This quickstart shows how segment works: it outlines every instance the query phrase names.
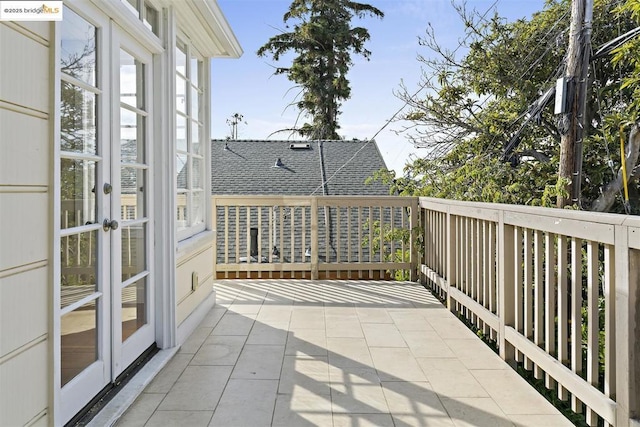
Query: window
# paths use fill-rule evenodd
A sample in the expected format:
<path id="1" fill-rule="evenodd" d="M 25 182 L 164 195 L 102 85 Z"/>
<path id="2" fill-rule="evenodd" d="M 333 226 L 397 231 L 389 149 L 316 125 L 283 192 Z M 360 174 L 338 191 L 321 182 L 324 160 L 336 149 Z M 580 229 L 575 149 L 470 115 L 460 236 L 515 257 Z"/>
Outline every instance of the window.
<path id="1" fill-rule="evenodd" d="M 203 130 L 203 112 L 201 107 L 203 96 L 203 62 L 196 54 L 190 45 L 178 40 L 176 47 L 176 163 L 177 207 L 176 217 L 178 234 L 179 239 L 185 238 L 203 230 L 205 226 L 205 195 L 206 169 L 205 161 L 206 145 L 202 142 Z"/>
<path id="2" fill-rule="evenodd" d="M 159 13 L 149 2 L 142 0 L 121 0 L 127 8 L 132 13 L 138 18 L 143 21 L 144 25 L 157 36 L 159 36 Z"/>

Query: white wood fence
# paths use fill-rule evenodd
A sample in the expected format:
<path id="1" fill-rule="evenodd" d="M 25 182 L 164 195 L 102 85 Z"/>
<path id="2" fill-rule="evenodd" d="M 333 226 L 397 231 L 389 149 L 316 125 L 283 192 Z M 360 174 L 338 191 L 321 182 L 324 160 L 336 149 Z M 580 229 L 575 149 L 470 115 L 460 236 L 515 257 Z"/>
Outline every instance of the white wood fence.
<path id="1" fill-rule="evenodd" d="M 416 248 L 410 234 L 417 222 L 417 199 L 379 196 L 214 196 L 212 200 L 213 223 L 216 230 L 214 266 L 217 277 L 226 278 L 252 277 L 279 278 L 307 277 L 312 279 L 323 278 L 379 278 L 390 277 L 397 271 L 405 270 L 412 279 L 417 271 Z"/>
<path id="2" fill-rule="evenodd" d="M 545 386 L 556 391 L 561 399 L 571 401 L 573 411 L 585 412 L 587 423 L 621 426 L 636 425 L 640 409 L 640 218 L 635 217 L 554 209 L 465 202 L 420 198 L 419 203 L 426 250 L 420 267 L 421 279 L 444 299 L 450 309 L 496 341 L 501 357 L 512 364 L 520 363 L 537 378 L 545 380 Z"/>

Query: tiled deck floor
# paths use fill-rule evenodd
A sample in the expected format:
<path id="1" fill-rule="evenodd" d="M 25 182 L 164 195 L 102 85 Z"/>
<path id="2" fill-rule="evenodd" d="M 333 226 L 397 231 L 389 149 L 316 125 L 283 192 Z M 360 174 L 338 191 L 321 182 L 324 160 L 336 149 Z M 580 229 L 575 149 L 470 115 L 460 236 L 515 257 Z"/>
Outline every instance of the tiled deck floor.
<path id="1" fill-rule="evenodd" d="M 234 280 L 216 282 L 217 304 L 200 326 L 118 422 L 117 426 L 374 426 L 558 426 L 571 424 L 421 286 L 412 283 L 366 281 Z"/>

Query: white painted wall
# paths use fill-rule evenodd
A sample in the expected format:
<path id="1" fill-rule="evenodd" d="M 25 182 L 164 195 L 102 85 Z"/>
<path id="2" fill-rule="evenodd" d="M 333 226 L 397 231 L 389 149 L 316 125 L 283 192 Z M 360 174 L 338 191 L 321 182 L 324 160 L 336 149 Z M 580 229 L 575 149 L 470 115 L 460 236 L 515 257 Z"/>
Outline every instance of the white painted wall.
<path id="1" fill-rule="evenodd" d="M 0 22 L 0 47 L 2 68 L 0 74 L 0 227 L 0 391 L 0 425 L 47 424 L 50 416 L 48 405 L 51 394 L 51 376 L 49 324 L 51 310 L 50 253 L 52 245 L 51 214 L 51 164 L 52 140 L 50 127 L 51 105 L 51 39 L 53 24 L 49 22 L 30 22 L 18 23 Z"/>

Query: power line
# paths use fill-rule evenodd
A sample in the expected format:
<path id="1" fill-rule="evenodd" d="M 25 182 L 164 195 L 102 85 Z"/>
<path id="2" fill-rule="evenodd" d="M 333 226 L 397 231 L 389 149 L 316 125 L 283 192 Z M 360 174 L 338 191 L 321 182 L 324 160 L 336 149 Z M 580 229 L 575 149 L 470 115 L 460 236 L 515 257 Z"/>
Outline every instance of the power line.
<path id="1" fill-rule="evenodd" d="M 343 169 L 355 159 L 359 153 L 385 129 L 409 104 L 409 99 L 412 99 L 419 95 L 427 86 L 428 82 L 426 82 L 412 95 L 406 100 L 405 100 L 403 105 L 384 123 L 382 127 L 378 129 L 370 139 L 359 149 L 341 166 L 329 177 L 310 194 L 312 195 L 321 189 L 339 173 Z M 485 21 L 488 13 L 493 10 L 500 0 L 495 0 L 492 4 L 480 17 L 478 22 Z M 468 32 L 464 39 L 459 42 L 457 47 L 452 52 L 453 56 L 473 34 Z M 449 145 L 443 149 L 441 147 L 440 150 L 447 150 L 451 147 Z"/>

